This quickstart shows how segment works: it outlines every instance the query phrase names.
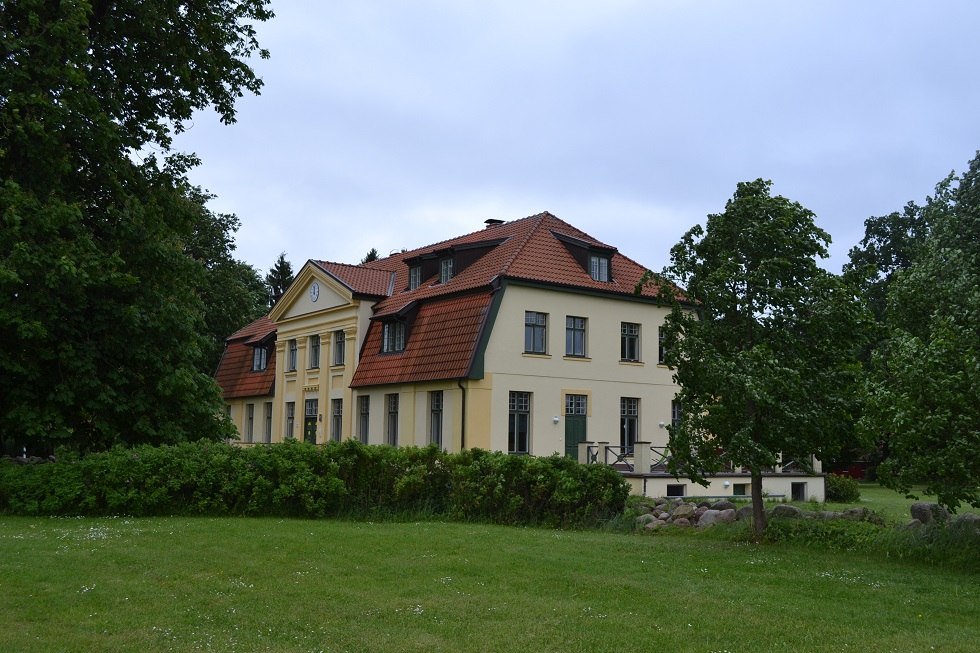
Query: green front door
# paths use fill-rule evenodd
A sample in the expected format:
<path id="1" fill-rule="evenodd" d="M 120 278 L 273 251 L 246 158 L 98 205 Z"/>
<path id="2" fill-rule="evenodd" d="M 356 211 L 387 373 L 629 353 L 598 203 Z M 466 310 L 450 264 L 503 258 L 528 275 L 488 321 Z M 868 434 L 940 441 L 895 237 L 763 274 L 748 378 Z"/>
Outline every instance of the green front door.
<path id="1" fill-rule="evenodd" d="M 309 443 L 316 444 L 318 416 L 318 399 L 307 399 L 305 403 L 304 420 L 304 440 Z"/>
<path id="2" fill-rule="evenodd" d="M 578 444 L 587 440 L 587 395 L 566 395 L 565 406 L 565 456 L 578 460 Z"/>

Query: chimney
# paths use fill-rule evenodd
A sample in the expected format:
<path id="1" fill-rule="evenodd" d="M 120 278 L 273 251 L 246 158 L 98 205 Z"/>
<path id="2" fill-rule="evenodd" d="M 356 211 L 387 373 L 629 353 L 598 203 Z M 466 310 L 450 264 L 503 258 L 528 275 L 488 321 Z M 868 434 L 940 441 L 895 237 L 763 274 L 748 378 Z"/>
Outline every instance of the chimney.
<path id="1" fill-rule="evenodd" d="M 491 218 L 484 221 L 487 229 L 491 228 L 504 223 L 504 220 L 496 219 Z"/>

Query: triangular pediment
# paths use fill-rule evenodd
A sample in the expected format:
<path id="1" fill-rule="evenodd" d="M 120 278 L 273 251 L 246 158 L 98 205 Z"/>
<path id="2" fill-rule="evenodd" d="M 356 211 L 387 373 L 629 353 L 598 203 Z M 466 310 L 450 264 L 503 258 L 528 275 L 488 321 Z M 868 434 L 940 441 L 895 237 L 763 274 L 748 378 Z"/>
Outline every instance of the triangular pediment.
<path id="1" fill-rule="evenodd" d="M 337 279 L 311 262 L 307 261 L 269 315 L 273 321 L 278 322 L 311 314 L 348 306 L 354 303 L 352 291 Z"/>

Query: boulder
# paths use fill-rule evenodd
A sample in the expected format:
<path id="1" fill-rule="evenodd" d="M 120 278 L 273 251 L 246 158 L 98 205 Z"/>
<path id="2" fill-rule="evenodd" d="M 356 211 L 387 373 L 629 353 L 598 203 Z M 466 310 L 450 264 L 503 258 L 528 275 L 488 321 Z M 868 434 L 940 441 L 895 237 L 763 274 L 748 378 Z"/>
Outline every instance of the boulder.
<path id="1" fill-rule="evenodd" d="M 910 508 L 910 512 L 913 519 L 917 519 L 924 524 L 935 522 L 945 523 L 949 518 L 948 512 L 941 506 L 935 503 L 921 502 L 916 502 Z"/>
<path id="2" fill-rule="evenodd" d="M 674 519 L 681 518 L 688 518 L 694 515 L 696 511 L 696 507 L 692 504 L 682 503 L 677 506 L 671 511 L 671 515 Z"/>
<path id="3" fill-rule="evenodd" d="M 717 510 L 721 510 L 736 509 L 736 505 L 732 502 L 727 500 L 720 500 L 711 505 L 711 509 Z"/>
<path id="4" fill-rule="evenodd" d="M 712 525 L 716 523 L 730 523 L 735 521 L 737 512 L 733 509 L 718 510 L 710 509 L 702 514 L 698 522 L 698 527 L 704 527 Z"/>
<path id="5" fill-rule="evenodd" d="M 801 519 L 803 516 L 803 512 L 798 508 L 789 504 L 778 504 L 770 512 L 770 518 L 781 519 Z"/>
<path id="6" fill-rule="evenodd" d="M 645 530 L 655 531 L 666 525 L 666 522 L 662 520 L 653 520 L 644 526 Z"/>
<path id="7" fill-rule="evenodd" d="M 751 505 L 747 505 L 742 507 L 737 510 L 735 514 L 736 520 L 741 521 L 743 520 L 750 521 L 753 519 L 753 509 Z"/>
<path id="8" fill-rule="evenodd" d="M 679 518 L 675 518 L 672 523 L 676 526 L 681 527 L 689 527 L 692 525 L 690 520 L 684 517 Z"/>
<path id="9" fill-rule="evenodd" d="M 654 515 L 647 513 L 640 515 L 636 517 L 636 524 L 641 527 L 645 526 L 649 524 L 654 521 L 658 521 Z"/>
<path id="10" fill-rule="evenodd" d="M 950 523 L 950 527 L 953 528 L 969 530 L 971 529 L 980 535 L 980 515 L 973 513 L 964 513 L 954 518 Z"/>
<path id="11" fill-rule="evenodd" d="M 923 526 L 922 522 L 918 519 L 912 519 L 904 528 L 907 530 L 914 530 L 922 527 Z"/>
<path id="12" fill-rule="evenodd" d="M 845 519 L 853 521 L 864 521 L 871 513 L 871 511 L 864 507 L 851 507 L 843 511 L 842 516 Z"/>

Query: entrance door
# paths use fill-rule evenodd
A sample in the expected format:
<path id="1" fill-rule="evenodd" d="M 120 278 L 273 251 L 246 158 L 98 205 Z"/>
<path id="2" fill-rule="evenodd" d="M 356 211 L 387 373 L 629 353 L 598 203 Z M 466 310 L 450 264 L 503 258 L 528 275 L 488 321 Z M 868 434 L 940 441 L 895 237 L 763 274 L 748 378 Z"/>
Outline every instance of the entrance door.
<path id="1" fill-rule="evenodd" d="M 568 394 L 565 398 L 565 456 L 578 460 L 578 444 L 587 440 L 587 395 L 574 395 Z"/>
<path id="2" fill-rule="evenodd" d="M 317 427 L 318 417 L 318 399 L 307 399 L 305 403 L 304 428 L 304 440 L 309 443 L 316 444 Z"/>

